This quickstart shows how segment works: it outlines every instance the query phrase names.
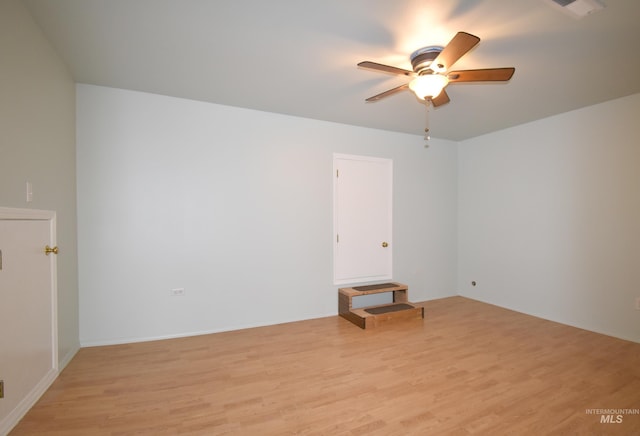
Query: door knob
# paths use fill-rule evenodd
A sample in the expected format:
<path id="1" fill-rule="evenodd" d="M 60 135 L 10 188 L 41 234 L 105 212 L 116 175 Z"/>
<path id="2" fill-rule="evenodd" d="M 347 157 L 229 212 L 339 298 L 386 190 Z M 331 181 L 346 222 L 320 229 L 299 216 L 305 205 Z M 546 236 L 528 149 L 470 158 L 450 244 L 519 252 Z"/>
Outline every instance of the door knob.
<path id="1" fill-rule="evenodd" d="M 386 242 L 382 242 L 382 247 L 384 248 L 388 247 L 388 243 Z"/>
<path id="2" fill-rule="evenodd" d="M 58 247 L 56 246 L 52 248 L 47 245 L 46 246 L 44 250 L 44 251 L 47 256 L 51 253 L 58 254 Z"/>

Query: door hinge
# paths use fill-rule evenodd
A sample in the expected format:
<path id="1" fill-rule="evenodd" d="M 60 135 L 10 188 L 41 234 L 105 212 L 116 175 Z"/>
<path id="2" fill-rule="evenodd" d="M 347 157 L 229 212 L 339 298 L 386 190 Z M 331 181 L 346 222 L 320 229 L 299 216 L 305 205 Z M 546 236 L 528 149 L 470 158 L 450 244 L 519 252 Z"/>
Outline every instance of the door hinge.
<path id="1" fill-rule="evenodd" d="M 338 179 L 339 175 L 339 170 L 336 170 L 336 176 Z"/>
<path id="2" fill-rule="evenodd" d="M 339 234 L 337 234 L 336 237 L 336 242 L 339 243 Z"/>

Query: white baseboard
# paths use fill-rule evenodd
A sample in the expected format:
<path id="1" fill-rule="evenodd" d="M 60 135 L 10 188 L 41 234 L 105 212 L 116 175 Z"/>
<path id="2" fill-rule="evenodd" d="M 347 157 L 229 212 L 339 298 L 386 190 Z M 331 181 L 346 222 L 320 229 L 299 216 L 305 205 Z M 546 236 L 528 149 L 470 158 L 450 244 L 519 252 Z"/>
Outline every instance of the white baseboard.
<path id="1" fill-rule="evenodd" d="M 59 372 L 52 367 L 37 384 L 16 406 L 5 418 L 0 421 L 0 435 L 5 436 L 9 433 L 46 391 L 57 377 Z"/>
<path id="2" fill-rule="evenodd" d="M 90 347 L 116 345 L 162 340 L 211 334 L 261 327 L 287 323 L 292 322 L 296 322 L 333 316 L 337 316 L 337 313 L 329 313 L 331 314 L 322 315 L 312 318 L 307 318 L 283 320 L 278 322 L 274 322 L 250 324 L 217 329 L 202 331 L 187 332 L 175 334 L 144 337 L 117 338 L 108 340 L 86 341 L 81 341 L 81 348 Z"/>
<path id="3" fill-rule="evenodd" d="M 64 356 L 62 360 L 59 361 L 59 372 L 61 372 L 75 356 L 79 350 L 80 348 L 78 345 L 77 347 L 71 350 Z"/>

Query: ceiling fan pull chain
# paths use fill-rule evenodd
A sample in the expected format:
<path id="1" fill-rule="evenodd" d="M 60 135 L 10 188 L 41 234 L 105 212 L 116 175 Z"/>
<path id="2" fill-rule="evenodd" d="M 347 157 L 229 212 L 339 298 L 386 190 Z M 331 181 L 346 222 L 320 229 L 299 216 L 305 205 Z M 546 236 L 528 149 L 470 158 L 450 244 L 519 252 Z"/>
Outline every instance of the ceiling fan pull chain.
<path id="1" fill-rule="evenodd" d="M 425 138 L 425 148 L 429 148 L 429 144 L 428 141 L 430 140 L 429 117 L 429 102 L 426 102 L 425 105 L 426 110 L 426 114 L 425 133 L 424 140 Z"/>

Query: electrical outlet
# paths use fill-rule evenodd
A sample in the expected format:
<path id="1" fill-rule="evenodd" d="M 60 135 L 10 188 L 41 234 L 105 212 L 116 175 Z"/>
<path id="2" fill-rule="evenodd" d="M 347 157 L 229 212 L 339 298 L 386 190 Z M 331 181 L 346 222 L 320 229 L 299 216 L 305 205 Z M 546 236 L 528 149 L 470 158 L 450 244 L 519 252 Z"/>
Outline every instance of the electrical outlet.
<path id="1" fill-rule="evenodd" d="M 170 294 L 172 296 L 184 296 L 185 294 L 185 289 L 183 288 L 173 288 L 175 289 L 171 289 Z"/>

